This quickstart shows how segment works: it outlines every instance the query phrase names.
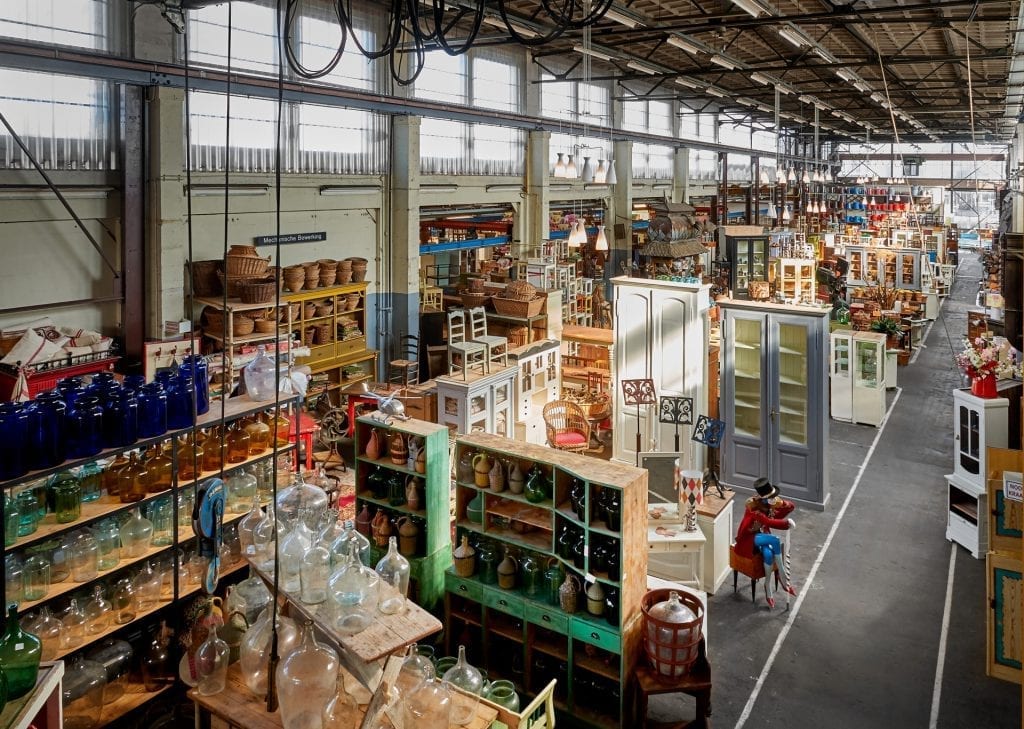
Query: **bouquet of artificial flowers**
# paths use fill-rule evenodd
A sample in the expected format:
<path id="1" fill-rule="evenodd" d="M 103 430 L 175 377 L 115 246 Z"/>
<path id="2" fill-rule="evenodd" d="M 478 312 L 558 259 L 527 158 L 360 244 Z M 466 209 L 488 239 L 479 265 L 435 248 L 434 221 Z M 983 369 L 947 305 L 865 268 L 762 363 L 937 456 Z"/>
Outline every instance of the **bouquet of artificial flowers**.
<path id="1" fill-rule="evenodd" d="M 967 376 L 973 379 L 993 375 L 999 378 L 1010 378 L 1018 371 L 1012 358 L 1009 354 L 1009 342 L 1005 340 L 1000 345 L 991 340 L 986 340 L 980 336 L 972 340 L 964 338 L 965 348 L 955 356 L 956 363 Z"/>

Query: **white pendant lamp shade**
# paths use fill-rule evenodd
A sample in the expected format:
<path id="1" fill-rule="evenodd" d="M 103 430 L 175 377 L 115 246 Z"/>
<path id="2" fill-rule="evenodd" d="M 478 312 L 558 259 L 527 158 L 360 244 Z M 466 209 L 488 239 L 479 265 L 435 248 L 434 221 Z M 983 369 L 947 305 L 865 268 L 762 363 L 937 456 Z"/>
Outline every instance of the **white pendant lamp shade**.
<path id="1" fill-rule="evenodd" d="M 566 178 L 566 166 L 563 153 L 557 153 L 557 160 L 554 167 L 553 177 L 558 178 Z"/>
<path id="2" fill-rule="evenodd" d="M 760 171 L 760 177 L 759 181 L 761 186 L 766 186 L 770 184 L 769 175 L 767 169 L 763 168 Z"/>
<path id="3" fill-rule="evenodd" d="M 784 207 L 783 212 L 782 218 L 783 222 L 790 222 L 792 216 L 788 205 Z"/>
<path id="4" fill-rule="evenodd" d="M 796 177 L 795 172 L 793 168 L 789 168 L 787 175 L 788 182 L 796 182 Z"/>
<path id="5" fill-rule="evenodd" d="M 609 159 L 608 164 L 608 168 L 606 181 L 608 185 L 613 185 L 617 183 L 617 176 L 616 172 L 615 163 L 613 159 Z"/>
<path id="6" fill-rule="evenodd" d="M 605 165 L 605 160 L 600 159 L 594 174 L 594 182 L 602 184 L 607 182 L 607 169 Z"/>
<path id="7" fill-rule="evenodd" d="M 803 174 L 801 180 L 803 184 L 809 184 L 810 182 L 810 177 L 808 172 L 806 168 L 805 168 L 803 172 Z"/>
<path id="8" fill-rule="evenodd" d="M 767 209 L 767 217 L 772 220 L 776 220 L 778 216 L 776 208 L 773 202 L 769 202 L 769 205 Z"/>
<path id="9" fill-rule="evenodd" d="M 569 248 L 579 248 L 582 244 L 580 240 L 580 234 L 583 229 L 582 221 L 578 220 L 572 224 L 567 241 Z M 583 234 L 585 241 L 585 230 Z"/>
<path id="10" fill-rule="evenodd" d="M 567 154 L 566 171 L 566 177 L 569 179 L 577 179 L 578 175 L 578 171 L 572 154 Z"/>
<path id="11" fill-rule="evenodd" d="M 785 171 L 781 167 L 777 167 L 777 183 L 780 185 L 784 185 L 787 180 Z"/>
<path id="12" fill-rule="evenodd" d="M 605 226 L 598 226 L 598 231 L 595 244 L 595 251 L 605 251 L 610 250 L 605 232 Z"/>
<path id="13" fill-rule="evenodd" d="M 808 201 L 806 209 L 807 214 L 812 214 L 814 211 L 813 203 L 810 201 Z"/>
<path id="14" fill-rule="evenodd" d="M 591 163 L 591 157 L 584 157 L 584 164 L 581 173 L 581 180 L 585 183 L 594 182 L 595 178 L 594 166 Z"/>

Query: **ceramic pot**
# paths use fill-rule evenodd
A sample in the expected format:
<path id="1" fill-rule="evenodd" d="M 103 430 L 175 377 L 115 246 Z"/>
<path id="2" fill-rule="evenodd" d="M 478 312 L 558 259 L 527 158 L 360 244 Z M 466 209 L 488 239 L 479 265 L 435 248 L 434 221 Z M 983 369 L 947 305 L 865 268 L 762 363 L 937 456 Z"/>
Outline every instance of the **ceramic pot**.
<path id="1" fill-rule="evenodd" d="M 525 476 L 518 461 L 513 461 L 508 477 L 508 483 L 509 491 L 514 494 L 520 494 L 523 492 L 525 483 Z"/>
<path id="2" fill-rule="evenodd" d="M 497 576 L 498 586 L 504 589 L 510 590 L 515 588 L 516 584 L 516 577 L 518 570 L 518 561 L 507 552 L 504 558 L 498 565 L 497 570 Z"/>
<path id="3" fill-rule="evenodd" d="M 379 436 L 376 429 L 371 429 L 371 430 L 365 449 L 364 455 L 371 460 L 377 460 L 381 455 L 382 450 Z"/>
<path id="4" fill-rule="evenodd" d="M 417 549 L 417 543 L 420 530 L 414 521 L 408 516 L 404 516 L 397 520 L 396 524 L 399 536 L 399 551 L 403 556 L 408 557 L 415 556 Z"/>

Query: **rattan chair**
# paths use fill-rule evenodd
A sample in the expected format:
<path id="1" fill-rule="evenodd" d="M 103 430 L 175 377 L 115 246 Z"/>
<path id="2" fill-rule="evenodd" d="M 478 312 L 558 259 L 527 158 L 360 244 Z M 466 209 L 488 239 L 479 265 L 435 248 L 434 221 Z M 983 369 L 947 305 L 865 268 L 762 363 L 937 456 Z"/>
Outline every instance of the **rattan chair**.
<path id="1" fill-rule="evenodd" d="M 575 452 L 582 452 L 589 449 L 590 443 L 591 428 L 585 413 L 581 407 L 574 402 L 563 400 L 558 400 L 546 404 L 543 409 L 543 417 L 545 424 L 548 445 L 557 449 Z"/>

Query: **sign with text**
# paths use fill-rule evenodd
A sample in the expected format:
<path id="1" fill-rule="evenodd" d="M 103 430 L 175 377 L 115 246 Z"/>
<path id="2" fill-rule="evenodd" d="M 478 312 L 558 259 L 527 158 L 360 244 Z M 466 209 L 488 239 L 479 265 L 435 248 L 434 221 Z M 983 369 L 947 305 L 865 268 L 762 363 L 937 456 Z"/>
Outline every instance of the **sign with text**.
<path id="1" fill-rule="evenodd" d="M 326 231 L 319 232 L 284 234 L 280 235 L 280 244 L 287 244 L 326 241 Z M 258 246 L 275 245 L 278 241 L 278 236 L 274 235 L 258 236 L 254 238 L 254 244 Z"/>
<path id="2" fill-rule="evenodd" d="M 1024 480 L 1021 473 L 1008 472 L 1004 472 L 1003 477 L 1003 485 L 1004 497 L 1009 501 L 1024 502 Z"/>

